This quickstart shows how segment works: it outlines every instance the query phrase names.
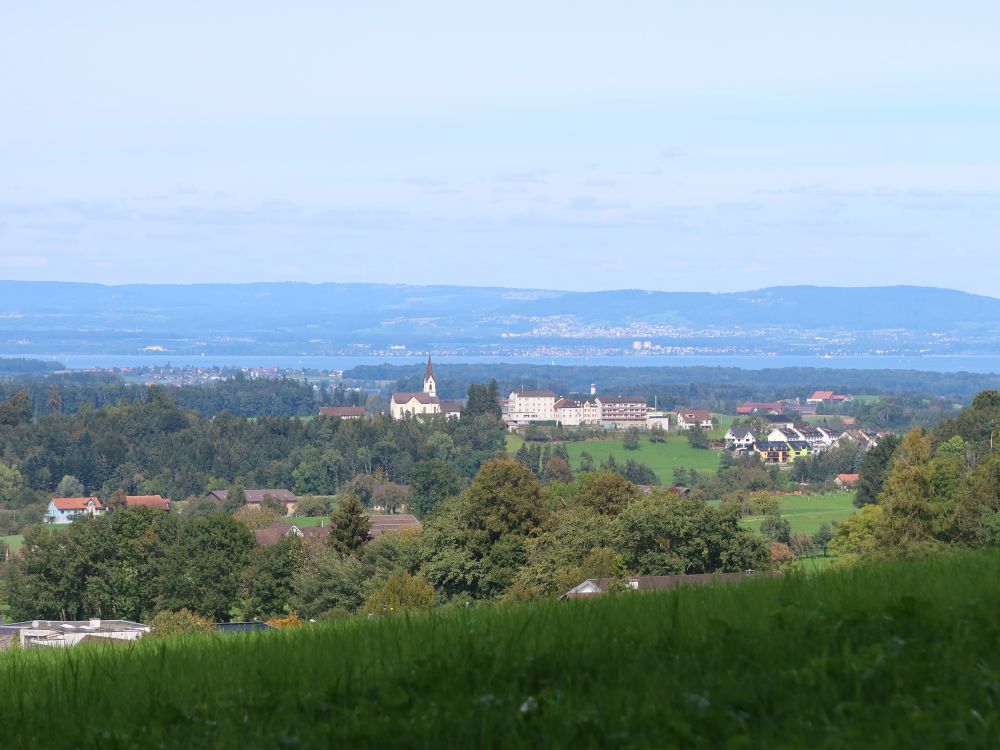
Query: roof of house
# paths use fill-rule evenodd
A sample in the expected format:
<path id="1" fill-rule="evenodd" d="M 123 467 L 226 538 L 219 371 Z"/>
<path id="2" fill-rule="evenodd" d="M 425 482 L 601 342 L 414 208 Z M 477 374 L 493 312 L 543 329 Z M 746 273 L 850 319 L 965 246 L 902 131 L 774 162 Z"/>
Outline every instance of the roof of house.
<path id="1" fill-rule="evenodd" d="M 787 443 L 795 450 L 810 450 L 811 448 L 810 444 L 806 441 L 796 440 L 792 440 Z"/>
<path id="2" fill-rule="evenodd" d="M 345 418 L 346 417 L 360 417 L 366 414 L 364 407 L 358 406 L 328 406 L 319 408 L 319 415 L 324 416 Z"/>
<path id="3" fill-rule="evenodd" d="M 443 400 L 439 403 L 442 413 L 460 413 L 462 409 L 462 404 L 457 401 L 447 401 Z"/>
<path id="4" fill-rule="evenodd" d="M 52 502 L 58 510 L 64 511 L 75 510 L 86 510 L 89 503 L 93 503 L 96 509 L 102 509 L 101 501 L 95 497 L 73 497 L 71 498 L 53 498 Z"/>
<path id="5" fill-rule="evenodd" d="M 150 626 L 146 624 L 125 620 L 95 618 L 94 620 L 67 621 L 53 620 L 41 620 L 25 621 L 5 624 L 3 629 L 12 630 L 50 630 L 62 632 L 113 632 L 141 630 L 148 633 Z"/>
<path id="6" fill-rule="evenodd" d="M 392 395 L 392 401 L 397 404 L 406 404 L 415 399 L 419 403 L 427 405 L 432 404 L 440 404 L 440 399 L 423 392 L 394 392 Z"/>
<path id="7" fill-rule="evenodd" d="M 554 407 L 555 409 L 576 408 L 582 408 L 584 401 L 580 399 L 563 397 L 556 401 Z"/>
<path id="8" fill-rule="evenodd" d="M 171 502 L 170 498 L 165 498 L 158 494 L 154 495 L 126 496 L 125 501 L 127 507 L 136 507 L 136 506 L 156 508 L 169 511 Z"/>
<path id="9" fill-rule="evenodd" d="M 858 481 L 860 477 L 860 475 L 856 473 L 845 473 L 839 474 L 835 477 L 843 483 L 848 484 L 852 484 Z"/>
<path id="10" fill-rule="evenodd" d="M 729 432 L 733 438 L 739 440 L 749 436 L 754 438 L 755 433 L 752 427 L 748 425 L 736 425 L 730 427 Z"/>
<path id="11" fill-rule="evenodd" d="M 810 397 L 810 399 L 817 400 L 828 400 L 833 398 L 834 392 L 827 390 L 822 390 L 824 391 L 816 390 Z"/>
<path id="12" fill-rule="evenodd" d="M 369 537 L 374 538 L 385 533 L 392 533 L 421 528 L 421 524 L 419 520 L 411 514 L 389 514 L 385 515 L 370 515 L 371 526 L 369 532 Z"/>
<path id="13" fill-rule="evenodd" d="M 244 492 L 247 504 L 254 504 L 263 502 L 265 498 L 270 497 L 284 503 L 297 503 L 301 499 L 286 488 L 276 488 L 268 489 L 264 489 L 245 489 Z M 214 497 L 221 501 L 225 501 L 229 494 L 229 490 L 215 490 L 208 493 L 209 497 Z"/>
<path id="14" fill-rule="evenodd" d="M 755 444 L 755 449 L 761 452 L 782 451 L 786 451 L 790 450 L 789 442 L 781 441 L 757 441 Z"/>
<path id="15" fill-rule="evenodd" d="M 627 588 L 640 591 L 664 590 L 684 586 L 740 582 L 748 579 L 780 577 L 780 571 L 750 571 L 748 572 L 720 573 L 630 577 L 624 580 Z M 573 598 L 604 593 L 608 591 L 612 584 L 622 579 L 599 578 L 588 579 L 564 594 L 561 598 Z"/>
<path id="16" fill-rule="evenodd" d="M 259 546 L 265 546 L 277 543 L 290 531 L 295 528 L 293 524 L 279 522 L 275 522 L 264 528 L 258 529 L 253 532 Z"/>
<path id="17" fill-rule="evenodd" d="M 331 525 L 323 525 L 325 526 L 314 527 L 298 528 L 303 538 L 319 541 L 325 541 L 331 532 Z"/>
<path id="18" fill-rule="evenodd" d="M 793 428 L 800 434 L 805 437 L 822 438 L 823 434 L 819 429 L 812 425 L 805 423 L 796 423 Z"/>
<path id="19" fill-rule="evenodd" d="M 745 402 L 737 407 L 737 413 L 746 414 L 756 411 L 780 411 L 781 407 L 781 404 L 774 402 Z"/>
<path id="20" fill-rule="evenodd" d="M 513 395 L 519 398 L 542 398 L 555 397 L 555 393 L 551 391 L 540 390 L 530 391 L 522 391 L 513 392 Z"/>

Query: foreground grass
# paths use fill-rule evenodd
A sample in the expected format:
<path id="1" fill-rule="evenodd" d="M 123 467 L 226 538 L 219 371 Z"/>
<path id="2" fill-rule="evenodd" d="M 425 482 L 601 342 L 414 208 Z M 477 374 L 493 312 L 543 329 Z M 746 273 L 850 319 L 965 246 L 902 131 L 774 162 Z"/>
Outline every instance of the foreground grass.
<path id="1" fill-rule="evenodd" d="M 1 747 L 192 748 L 325 747 L 770 747 L 988 747 L 1000 736 L 1000 586 L 1000 554 L 970 554 L 959 556 L 649 595 L 628 594 L 596 600 L 463 610 L 373 622 L 357 620 L 296 631 L 244 636 L 0 655 Z"/>

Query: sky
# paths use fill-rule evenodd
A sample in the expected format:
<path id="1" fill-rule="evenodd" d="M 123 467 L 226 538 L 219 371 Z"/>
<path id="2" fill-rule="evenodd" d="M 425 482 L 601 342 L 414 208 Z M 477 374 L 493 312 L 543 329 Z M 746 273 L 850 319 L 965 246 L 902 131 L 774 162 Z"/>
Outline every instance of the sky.
<path id="1" fill-rule="evenodd" d="M 296 2 L 64 2 L 0 3 L 0 279 L 80 280 L 105 283 L 291 281 L 486 285 L 581 290 L 635 288 L 680 291 L 732 291 L 784 284 L 944 286 L 1000 298 L 1000 55 L 997 50 L 1000 2 L 910 0 L 637 2 Z"/>

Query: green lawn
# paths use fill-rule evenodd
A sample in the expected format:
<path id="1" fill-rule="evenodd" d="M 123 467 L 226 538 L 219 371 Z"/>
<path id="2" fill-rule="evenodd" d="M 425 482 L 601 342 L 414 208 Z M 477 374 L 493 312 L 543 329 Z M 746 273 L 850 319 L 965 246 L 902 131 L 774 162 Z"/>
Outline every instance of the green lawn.
<path id="1" fill-rule="evenodd" d="M 854 492 L 831 492 L 792 496 L 779 496 L 781 503 L 781 515 L 790 522 L 793 533 L 805 533 L 813 535 L 824 521 L 832 525 L 836 521 L 842 520 L 857 510 L 853 504 Z M 759 531 L 763 516 L 743 518 L 742 524 Z"/>
<path id="2" fill-rule="evenodd" d="M 422 616 L 348 620 L 290 631 L 139 642 L 115 647 L 99 645 L 0 653 L 0 695 L 5 696 L 0 746 L 10 750 L 64 747 L 113 748 L 318 748 L 322 747 L 477 748 L 945 748 L 992 748 L 1000 735 L 998 630 L 1000 555 L 993 551 L 855 566 L 812 576 L 801 575 L 647 594 L 627 593 L 587 600 L 449 609 Z"/>
<path id="3" fill-rule="evenodd" d="M 0 538 L 10 549 L 13 552 L 17 552 L 23 544 L 23 535 L 13 535 L 11 536 L 4 536 Z"/>
<path id="4" fill-rule="evenodd" d="M 318 527 L 322 525 L 329 525 L 329 516 L 314 517 L 304 516 L 290 516 L 292 517 L 283 518 L 282 522 L 296 525 L 301 528 L 307 528 Z"/>

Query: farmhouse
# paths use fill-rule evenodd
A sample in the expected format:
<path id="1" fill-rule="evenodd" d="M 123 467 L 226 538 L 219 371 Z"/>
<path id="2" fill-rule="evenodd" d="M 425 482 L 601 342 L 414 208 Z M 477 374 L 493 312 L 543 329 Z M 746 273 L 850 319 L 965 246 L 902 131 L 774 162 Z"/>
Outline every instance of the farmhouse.
<path id="1" fill-rule="evenodd" d="M 831 402 L 834 403 L 840 403 L 853 401 L 853 396 L 848 394 L 837 394 L 833 391 L 829 390 L 816 390 L 807 400 L 807 404 L 819 404 Z"/>
<path id="2" fill-rule="evenodd" d="M 104 508 L 97 497 L 78 497 L 76 498 L 53 498 L 50 502 L 43 520 L 44 523 L 61 525 L 72 523 L 75 519 L 85 516 L 96 516 L 104 514 Z"/>
<path id="3" fill-rule="evenodd" d="M 319 408 L 319 416 L 323 416 L 348 420 L 359 419 L 365 416 L 366 412 L 363 406 L 328 406 Z"/>
<path id="4" fill-rule="evenodd" d="M 158 494 L 153 495 L 127 496 L 125 498 L 126 507 L 130 508 L 135 507 L 148 507 L 162 510 L 168 512 L 170 511 L 172 502 L 169 498 L 165 498 Z"/>
<path id="5" fill-rule="evenodd" d="M 687 430 L 697 428 L 708 430 L 714 429 L 711 414 L 705 409 L 688 409 L 681 409 L 676 412 L 677 426 L 679 430 Z"/>
<path id="6" fill-rule="evenodd" d="M 744 402 L 737 407 L 736 411 L 737 415 L 749 415 L 758 413 L 765 414 L 775 414 L 783 412 L 783 405 L 779 402 Z"/>
<path id="7" fill-rule="evenodd" d="M 248 489 L 244 490 L 247 505 L 260 506 L 268 497 L 278 501 L 284 506 L 286 515 L 292 515 L 301 499 L 286 488 L 275 488 L 273 489 Z M 229 497 L 229 490 L 215 490 L 208 493 L 207 498 L 223 502 Z"/>
<path id="8" fill-rule="evenodd" d="M 390 416 L 394 419 L 402 419 L 408 417 L 421 417 L 438 414 L 443 414 L 448 418 L 459 418 L 461 413 L 461 406 L 458 402 L 441 400 L 436 393 L 436 380 L 430 355 L 428 358 L 425 371 L 423 392 L 393 392 L 390 401 Z"/>
<path id="9" fill-rule="evenodd" d="M 837 486 L 841 489 L 848 490 L 853 488 L 860 478 L 860 475 L 856 473 L 841 473 L 843 474 L 838 474 L 834 481 Z"/>

